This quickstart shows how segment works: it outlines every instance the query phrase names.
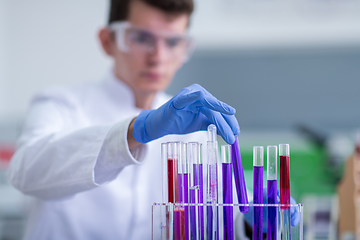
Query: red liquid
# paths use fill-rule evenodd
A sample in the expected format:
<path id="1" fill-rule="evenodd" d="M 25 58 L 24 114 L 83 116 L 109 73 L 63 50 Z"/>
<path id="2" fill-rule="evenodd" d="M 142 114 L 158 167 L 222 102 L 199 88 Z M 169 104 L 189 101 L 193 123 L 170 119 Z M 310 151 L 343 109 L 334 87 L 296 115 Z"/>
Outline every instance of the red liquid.
<path id="1" fill-rule="evenodd" d="M 281 156 L 279 156 L 280 176 L 280 203 L 283 204 L 290 204 L 290 161 L 289 156 L 285 155 Z M 289 209 L 289 207 L 280 207 L 283 209 Z"/>
<path id="2" fill-rule="evenodd" d="M 179 210 L 174 210 L 174 240 L 185 240 L 185 213 L 184 209 L 177 209 Z"/>
<path id="3" fill-rule="evenodd" d="M 178 167 L 177 160 L 169 159 L 168 160 L 168 164 L 167 168 L 168 172 L 168 201 L 172 203 L 179 202 L 178 180 Z"/>

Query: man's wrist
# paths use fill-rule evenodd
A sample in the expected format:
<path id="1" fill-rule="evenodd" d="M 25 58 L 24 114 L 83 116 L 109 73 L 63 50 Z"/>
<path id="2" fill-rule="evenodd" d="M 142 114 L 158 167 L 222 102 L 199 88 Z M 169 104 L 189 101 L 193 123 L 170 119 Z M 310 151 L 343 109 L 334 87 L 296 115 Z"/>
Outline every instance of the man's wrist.
<path id="1" fill-rule="evenodd" d="M 137 141 L 136 140 L 133 135 L 134 127 L 134 123 L 136 119 L 136 116 L 130 123 L 128 129 L 127 138 L 129 149 L 130 150 L 131 150 L 135 148 L 140 145 L 141 145 L 141 143 Z"/>

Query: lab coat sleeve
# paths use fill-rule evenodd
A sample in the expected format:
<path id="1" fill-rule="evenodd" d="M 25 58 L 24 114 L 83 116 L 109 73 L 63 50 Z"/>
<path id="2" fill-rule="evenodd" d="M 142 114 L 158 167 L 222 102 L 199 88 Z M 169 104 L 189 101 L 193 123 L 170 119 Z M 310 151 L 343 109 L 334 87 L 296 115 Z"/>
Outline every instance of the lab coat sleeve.
<path id="1" fill-rule="evenodd" d="M 39 96 L 34 100 L 29 110 L 22 134 L 17 143 L 17 149 L 10 163 L 7 175 L 9 182 L 24 193 L 43 199 L 56 199 L 68 197 L 80 192 L 95 188 L 102 184 L 115 179 L 122 169 L 128 165 L 141 163 L 146 151 L 146 145 L 142 145 L 130 152 L 127 143 L 127 128 L 133 117 L 125 119 L 115 124 L 98 126 L 80 127 L 81 115 L 75 103 L 63 96 L 57 96 L 53 94 Z M 78 126 L 73 128 L 68 126 Z"/>

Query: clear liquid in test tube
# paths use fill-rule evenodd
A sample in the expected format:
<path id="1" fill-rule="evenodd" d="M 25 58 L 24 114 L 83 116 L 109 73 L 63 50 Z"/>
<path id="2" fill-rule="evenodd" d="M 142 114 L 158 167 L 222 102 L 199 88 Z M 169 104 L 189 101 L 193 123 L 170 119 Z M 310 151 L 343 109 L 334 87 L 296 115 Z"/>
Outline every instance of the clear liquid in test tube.
<path id="1" fill-rule="evenodd" d="M 218 175 L 217 170 L 218 172 L 217 165 L 219 164 L 218 159 L 218 151 L 217 134 L 217 130 L 215 125 L 211 124 L 208 127 L 207 155 L 208 159 L 207 164 L 207 204 L 208 204 L 206 213 L 207 219 L 207 224 L 206 222 L 207 228 L 206 232 L 207 234 L 207 239 L 219 239 L 218 213 L 216 205 L 218 202 L 218 178 L 217 180 Z"/>

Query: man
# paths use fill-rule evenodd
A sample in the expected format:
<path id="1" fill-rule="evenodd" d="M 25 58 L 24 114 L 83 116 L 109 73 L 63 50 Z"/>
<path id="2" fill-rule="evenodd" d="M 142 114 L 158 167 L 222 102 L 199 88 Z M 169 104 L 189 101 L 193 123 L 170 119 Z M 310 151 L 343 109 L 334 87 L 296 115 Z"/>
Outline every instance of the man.
<path id="1" fill-rule="evenodd" d="M 199 85 L 193 85 L 180 91 L 175 97 L 171 98 L 162 92 L 170 83 L 174 75 L 186 59 L 191 49 L 191 41 L 186 33 L 193 7 L 192 0 L 112 0 L 109 25 L 99 32 L 99 39 L 104 50 L 113 60 L 113 68 L 103 81 L 64 88 L 50 88 L 35 96 L 31 104 L 22 133 L 17 144 L 17 150 L 11 162 L 8 172 L 8 180 L 24 193 L 36 197 L 26 229 L 25 239 L 128 239 L 151 239 L 151 203 L 161 201 L 161 178 L 160 143 L 170 141 L 197 141 L 205 143 L 207 135 L 197 130 L 203 130 L 211 123 L 216 124 L 220 135 L 229 143 L 234 143 L 234 135 L 240 132 L 238 124 L 234 116 L 235 109 L 219 101 Z M 193 132 L 190 136 L 184 135 L 172 136 L 168 134 L 184 134 Z"/>

